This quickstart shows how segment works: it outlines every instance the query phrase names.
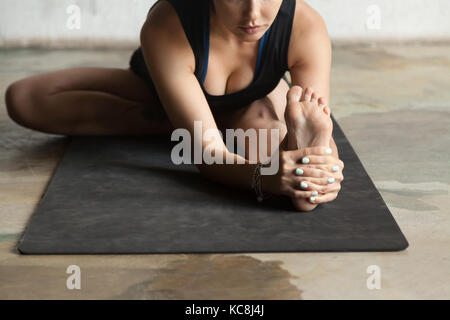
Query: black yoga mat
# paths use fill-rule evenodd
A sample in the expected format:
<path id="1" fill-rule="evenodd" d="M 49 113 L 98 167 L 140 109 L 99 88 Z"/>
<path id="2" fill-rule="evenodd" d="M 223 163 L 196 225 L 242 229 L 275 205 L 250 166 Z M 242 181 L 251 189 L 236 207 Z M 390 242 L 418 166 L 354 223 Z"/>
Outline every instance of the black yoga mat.
<path id="1" fill-rule="evenodd" d="M 170 137 L 132 136 L 114 137 L 70 137 L 70 144 L 19 243 L 18 250 L 24 254 L 133 254 L 156 253 L 224 253 L 354 251 L 394 251 L 406 249 L 408 243 L 337 122 L 333 117 L 334 128 L 333 135 L 339 150 L 341 159 L 345 164 L 342 187 L 337 199 L 332 202 L 321 204 L 310 212 L 295 212 L 289 197 L 279 196 L 262 203 L 257 202 L 253 193 L 235 189 L 207 180 L 201 176 L 194 164 L 173 165 L 170 158 L 171 147 L 179 143 L 170 141 Z"/>

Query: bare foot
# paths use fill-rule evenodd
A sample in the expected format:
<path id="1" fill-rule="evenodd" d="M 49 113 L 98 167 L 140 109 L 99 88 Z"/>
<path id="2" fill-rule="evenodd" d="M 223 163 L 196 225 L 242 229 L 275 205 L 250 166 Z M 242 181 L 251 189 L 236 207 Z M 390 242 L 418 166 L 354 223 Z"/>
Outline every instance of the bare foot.
<path id="1" fill-rule="evenodd" d="M 329 108 L 323 105 L 319 105 L 320 98 L 310 87 L 303 91 L 301 87 L 297 86 L 293 86 L 287 94 L 288 101 L 285 113 L 285 120 L 288 132 L 288 150 L 292 150 L 315 146 L 328 146 L 331 139 L 333 127 L 329 112 Z"/>
<path id="2" fill-rule="evenodd" d="M 330 115 L 330 111 L 329 107 L 322 104 L 322 100 L 310 87 L 305 90 L 298 86 L 294 86 L 287 92 L 287 106 L 285 112 L 285 120 L 287 128 L 287 150 L 295 150 L 315 146 L 328 146 L 332 136 L 333 124 Z M 307 211 L 314 209 L 318 205 L 310 203 L 307 199 L 292 199 L 294 205 L 298 210 Z"/>

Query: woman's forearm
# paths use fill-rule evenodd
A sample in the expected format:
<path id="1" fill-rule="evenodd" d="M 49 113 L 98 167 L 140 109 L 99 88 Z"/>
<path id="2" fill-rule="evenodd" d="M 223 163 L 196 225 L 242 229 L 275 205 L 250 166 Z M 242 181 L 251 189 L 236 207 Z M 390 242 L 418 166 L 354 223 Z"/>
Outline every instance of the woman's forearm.
<path id="1" fill-rule="evenodd" d="M 226 151 L 223 154 L 222 163 L 206 164 L 197 165 L 202 175 L 211 180 L 226 185 L 244 189 L 251 190 L 252 186 L 252 179 L 257 163 L 250 163 L 250 161 L 237 154 Z M 263 192 L 271 192 L 273 188 L 271 188 L 271 183 L 273 183 L 273 175 L 263 175 L 261 181 L 261 185 Z M 337 147 L 333 138 L 330 139 L 330 147 L 332 150 L 332 156 L 339 158 L 339 155 Z M 227 156 L 230 163 L 226 163 Z"/>
<path id="2" fill-rule="evenodd" d="M 257 164 L 255 163 L 251 163 L 246 159 L 235 153 L 228 152 L 224 155 L 224 159 L 221 164 L 216 163 L 212 164 L 205 164 L 197 165 L 202 175 L 209 179 L 225 185 L 231 186 L 243 189 L 251 190 L 252 181 L 252 177 Z M 227 164 L 225 160 L 226 158 L 234 160 Z M 238 163 L 238 159 L 245 163 Z"/>

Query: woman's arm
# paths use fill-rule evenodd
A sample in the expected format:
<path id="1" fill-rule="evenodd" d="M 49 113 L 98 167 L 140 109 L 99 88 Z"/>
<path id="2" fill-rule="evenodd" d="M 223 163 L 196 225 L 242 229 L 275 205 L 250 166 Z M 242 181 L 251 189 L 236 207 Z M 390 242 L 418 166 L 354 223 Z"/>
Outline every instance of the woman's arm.
<path id="1" fill-rule="evenodd" d="M 191 137 L 194 137 L 194 121 L 201 121 L 203 133 L 209 129 L 218 130 L 217 126 L 206 99 L 198 81 L 194 74 L 195 66 L 195 58 L 178 17 L 175 11 L 169 3 L 163 1 L 155 5 L 141 31 L 141 46 L 149 72 L 164 108 L 174 128 L 186 128 L 190 133 Z M 220 152 L 224 163 L 227 157 L 232 158 L 234 164 L 196 164 L 202 174 L 211 179 L 221 183 L 247 189 L 251 189 L 251 180 L 256 164 L 250 164 L 248 160 L 236 154 L 229 152 L 222 139 L 217 139 L 215 152 Z M 203 152 L 210 142 L 199 139 Z M 238 164 L 238 157 L 244 164 Z M 193 151 L 193 140 L 191 146 Z"/>

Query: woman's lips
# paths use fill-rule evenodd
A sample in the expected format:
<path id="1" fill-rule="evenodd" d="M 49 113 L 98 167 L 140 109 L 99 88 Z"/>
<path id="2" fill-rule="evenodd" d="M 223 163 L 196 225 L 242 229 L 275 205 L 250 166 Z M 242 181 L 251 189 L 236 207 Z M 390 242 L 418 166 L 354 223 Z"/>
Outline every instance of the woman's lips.
<path id="1" fill-rule="evenodd" d="M 258 32 L 263 27 L 259 26 L 254 26 L 256 27 L 239 27 L 247 33 L 250 34 L 254 34 Z"/>

